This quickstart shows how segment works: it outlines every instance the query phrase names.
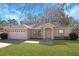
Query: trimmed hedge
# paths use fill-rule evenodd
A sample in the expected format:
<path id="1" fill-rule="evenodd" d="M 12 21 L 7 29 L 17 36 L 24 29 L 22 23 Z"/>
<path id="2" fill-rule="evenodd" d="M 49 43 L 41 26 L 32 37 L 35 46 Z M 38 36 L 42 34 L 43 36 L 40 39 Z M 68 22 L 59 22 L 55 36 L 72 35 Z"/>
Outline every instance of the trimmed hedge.
<path id="1" fill-rule="evenodd" d="M 8 34 L 6 33 L 1 33 L 0 35 L 1 39 L 8 39 Z"/>
<path id="2" fill-rule="evenodd" d="M 78 34 L 76 33 L 70 33 L 69 36 L 70 40 L 77 40 L 78 38 Z"/>

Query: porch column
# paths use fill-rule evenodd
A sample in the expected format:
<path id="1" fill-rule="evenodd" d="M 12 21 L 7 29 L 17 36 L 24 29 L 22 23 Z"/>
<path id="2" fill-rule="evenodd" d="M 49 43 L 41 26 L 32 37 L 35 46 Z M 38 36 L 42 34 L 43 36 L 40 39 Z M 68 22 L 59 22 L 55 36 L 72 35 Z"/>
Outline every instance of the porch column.
<path id="1" fill-rule="evenodd" d="M 43 38 L 45 41 L 45 28 L 43 28 L 42 31 Z"/>

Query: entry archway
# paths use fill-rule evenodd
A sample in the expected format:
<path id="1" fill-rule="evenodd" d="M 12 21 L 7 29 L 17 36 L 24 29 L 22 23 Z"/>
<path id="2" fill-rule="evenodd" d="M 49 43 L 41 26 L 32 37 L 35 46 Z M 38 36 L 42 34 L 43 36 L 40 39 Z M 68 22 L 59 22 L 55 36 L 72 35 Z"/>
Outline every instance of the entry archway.
<path id="1" fill-rule="evenodd" d="M 51 31 L 52 33 L 51 28 L 46 28 L 45 31 L 45 38 L 47 39 L 51 39 Z"/>
<path id="2" fill-rule="evenodd" d="M 42 28 L 43 32 L 43 39 L 54 39 L 53 30 L 53 25 L 50 23 L 46 23 L 45 26 L 44 24 Z"/>

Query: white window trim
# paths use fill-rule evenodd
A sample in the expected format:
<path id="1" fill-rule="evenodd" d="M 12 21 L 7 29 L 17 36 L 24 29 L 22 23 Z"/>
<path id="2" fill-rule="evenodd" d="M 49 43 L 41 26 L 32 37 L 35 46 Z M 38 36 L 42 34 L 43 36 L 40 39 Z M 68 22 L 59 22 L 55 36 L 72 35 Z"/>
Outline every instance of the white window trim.
<path id="1" fill-rule="evenodd" d="M 64 34 L 64 29 L 59 29 L 58 32 L 60 34 Z"/>

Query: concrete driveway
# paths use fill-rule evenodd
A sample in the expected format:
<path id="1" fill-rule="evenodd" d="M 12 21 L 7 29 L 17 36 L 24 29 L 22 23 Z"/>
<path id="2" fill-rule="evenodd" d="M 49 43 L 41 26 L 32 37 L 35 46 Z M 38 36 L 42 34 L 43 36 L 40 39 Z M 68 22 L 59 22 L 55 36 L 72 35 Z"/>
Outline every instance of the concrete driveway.
<path id="1" fill-rule="evenodd" d="M 5 40 L 0 40 L 0 48 L 6 47 L 10 45 L 17 43 L 15 42 L 20 42 L 25 40 L 21 40 L 11 39 L 7 39 Z"/>
<path id="2" fill-rule="evenodd" d="M 10 45 L 13 45 L 9 43 L 4 43 L 0 42 L 0 48 L 6 47 Z"/>

